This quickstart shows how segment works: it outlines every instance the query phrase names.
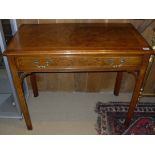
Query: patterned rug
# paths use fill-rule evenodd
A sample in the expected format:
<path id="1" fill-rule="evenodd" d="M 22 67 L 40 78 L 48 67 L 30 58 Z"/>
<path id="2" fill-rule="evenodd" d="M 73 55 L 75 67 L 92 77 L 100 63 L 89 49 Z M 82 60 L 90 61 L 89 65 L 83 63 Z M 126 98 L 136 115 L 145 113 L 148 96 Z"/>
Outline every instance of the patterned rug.
<path id="1" fill-rule="evenodd" d="M 125 128 L 124 123 L 127 113 L 129 105 L 129 103 L 113 102 L 106 103 L 98 102 L 96 105 L 95 111 L 99 114 L 98 115 L 96 127 L 98 134 L 105 135 L 155 135 L 155 103 L 139 103 L 135 111 L 134 116 L 128 128 Z"/>

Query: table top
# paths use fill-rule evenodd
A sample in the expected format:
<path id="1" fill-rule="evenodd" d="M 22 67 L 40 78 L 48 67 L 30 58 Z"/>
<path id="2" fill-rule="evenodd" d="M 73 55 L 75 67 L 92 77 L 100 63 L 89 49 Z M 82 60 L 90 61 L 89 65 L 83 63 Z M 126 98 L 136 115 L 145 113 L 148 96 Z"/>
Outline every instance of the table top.
<path id="1" fill-rule="evenodd" d="M 34 54 L 48 54 L 66 53 L 70 54 L 87 52 L 92 53 L 98 52 L 102 53 L 113 52 L 124 52 L 128 53 L 135 52 L 144 53 L 153 52 L 150 46 L 136 29 L 131 24 L 127 23 L 59 23 L 57 24 L 38 24 L 22 25 L 11 41 L 6 51 L 6 55 L 11 55 Z"/>

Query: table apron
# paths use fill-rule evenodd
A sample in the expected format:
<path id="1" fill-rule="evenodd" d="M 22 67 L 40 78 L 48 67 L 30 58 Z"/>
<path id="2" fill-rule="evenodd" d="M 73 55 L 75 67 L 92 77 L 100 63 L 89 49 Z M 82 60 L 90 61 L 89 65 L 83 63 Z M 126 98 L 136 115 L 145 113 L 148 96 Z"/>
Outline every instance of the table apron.
<path id="1" fill-rule="evenodd" d="M 143 60 L 141 55 L 133 55 L 127 56 L 121 55 L 117 56 L 109 55 L 56 55 L 49 55 L 41 56 L 35 55 L 37 56 L 15 56 L 14 59 L 16 66 L 18 71 L 22 71 L 41 72 L 74 72 L 95 71 L 118 71 L 135 70 L 139 70 L 141 66 Z"/>

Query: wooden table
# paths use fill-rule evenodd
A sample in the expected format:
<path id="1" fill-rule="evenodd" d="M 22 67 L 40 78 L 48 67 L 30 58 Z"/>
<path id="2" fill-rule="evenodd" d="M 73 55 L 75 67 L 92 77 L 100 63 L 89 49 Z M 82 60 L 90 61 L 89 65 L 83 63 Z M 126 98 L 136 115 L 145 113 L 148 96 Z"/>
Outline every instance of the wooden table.
<path id="1" fill-rule="evenodd" d="M 126 71 L 129 72 L 136 72 L 136 82 L 128 113 L 126 119 L 125 124 L 128 126 L 133 115 L 138 99 L 143 82 L 145 74 L 148 64 L 150 55 L 155 53 L 144 39 L 131 24 L 122 23 L 122 24 L 107 23 L 97 24 L 92 23 L 86 24 L 75 24 L 64 23 L 62 24 L 44 24 L 22 25 L 19 29 L 10 43 L 5 53 L 8 59 L 12 74 L 15 85 L 18 95 L 20 104 L 25 120 L 28 129 L 31 130 L 32 129 L 32 125 L 27 104 L 25 100 L 22 88 L 22 79 L 27 75 L 32 73 L 39 72 L 84 72 L 107 71 L 118 71 L 117 75 L 114 93 L 116 95 L 118 95 L 122 76 L 122 72 Z M 34 92 L 37 97 L 37 87 L 35 77 L 36 76 L 32 74 L 31 79 L 33 86 Z"/>

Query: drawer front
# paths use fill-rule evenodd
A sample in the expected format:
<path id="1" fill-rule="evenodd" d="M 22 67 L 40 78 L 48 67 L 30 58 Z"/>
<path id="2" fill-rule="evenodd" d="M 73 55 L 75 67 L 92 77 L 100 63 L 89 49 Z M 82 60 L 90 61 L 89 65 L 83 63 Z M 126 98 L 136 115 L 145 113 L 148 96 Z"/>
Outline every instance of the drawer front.
<path id="1" fill-rule="evenodd" d="M 81 55 L 74 55 L 66 56 L 62 55 L 64 56 L 19 56 L 15 58 L 16 64 L 18 69 L 21 70 L 50 70 L 63 70 L 68 69 L 75 70 L 83 70 L 88 69 L 86 70 L 105 69 L 110 69 L 115 70 L 113 69 L 131 68 L 135 67 L 136 68 L 140 67 L 141 63 L 141 56 L 112 56 L 99 56 L 85 55 L 87 56 Z"/>

